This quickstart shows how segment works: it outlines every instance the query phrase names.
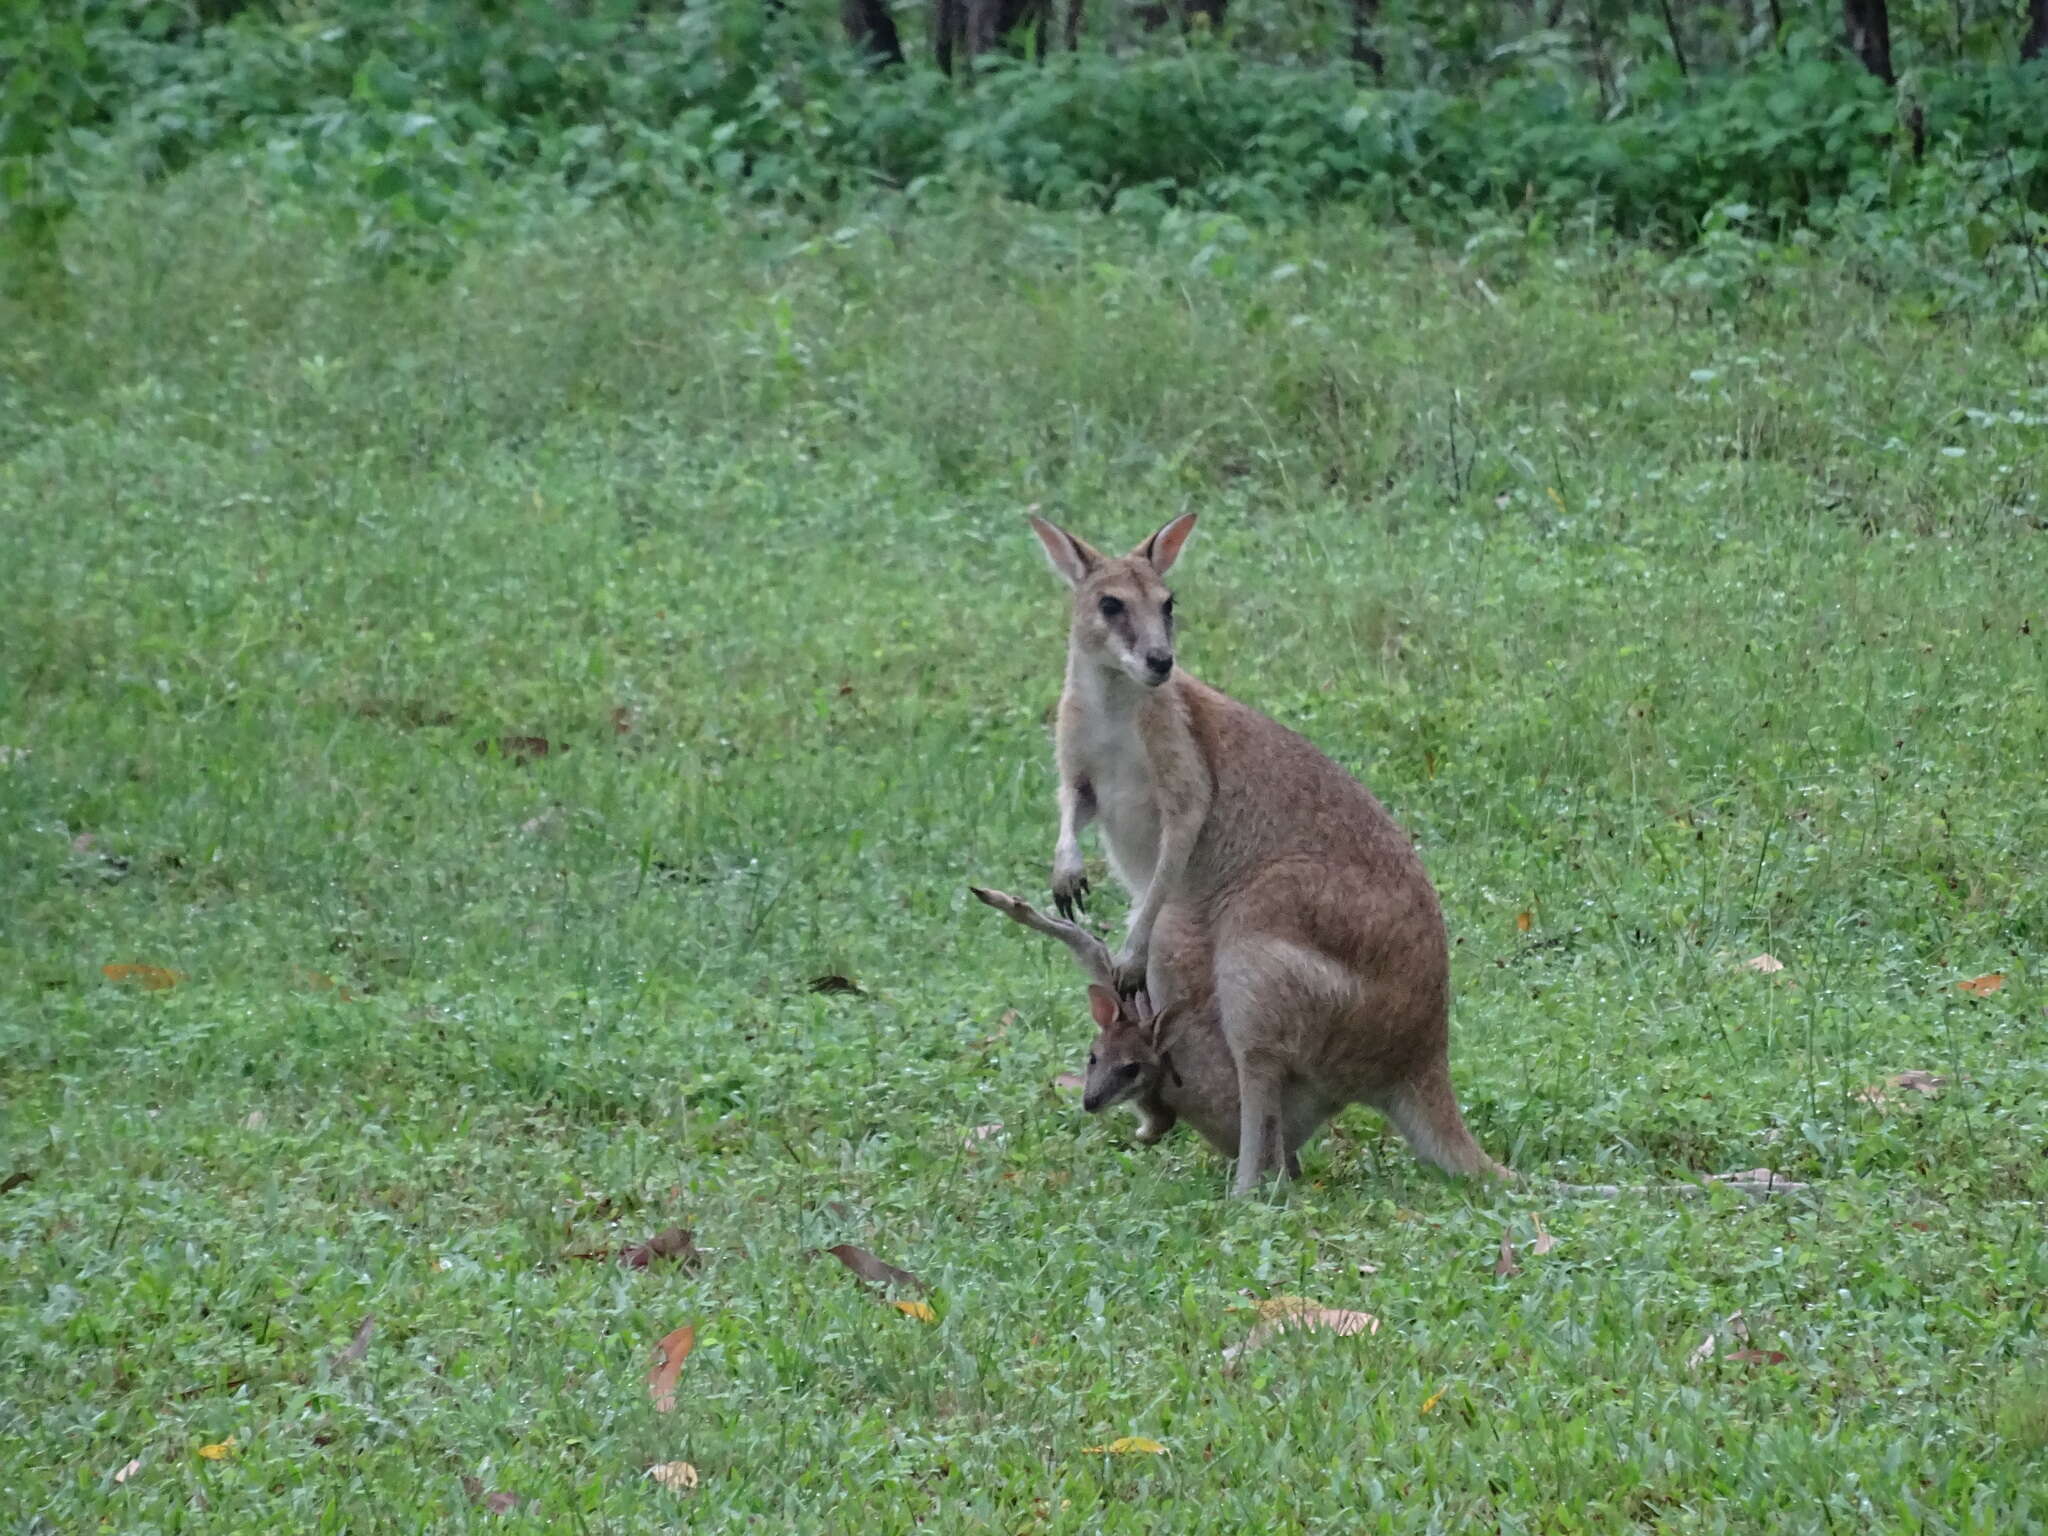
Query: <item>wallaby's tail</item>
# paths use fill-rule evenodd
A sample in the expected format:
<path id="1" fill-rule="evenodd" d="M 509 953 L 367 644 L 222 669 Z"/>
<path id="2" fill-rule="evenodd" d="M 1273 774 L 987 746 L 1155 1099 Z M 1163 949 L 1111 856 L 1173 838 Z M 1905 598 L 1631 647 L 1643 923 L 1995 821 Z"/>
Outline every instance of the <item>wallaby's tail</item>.
<path id="1" fill-rule="evenodd" d="M 1440 1066 L 1398 1089 L 1384 1104 L 1384 1112 L 1420 1158 L 1456 1176 L 1488 1175 L 1509 1180 L 1515 1179 L 1514 1173 L 1489 1157 L 1471 1135 L 1465 1123 L 1446 1071 Z"/>

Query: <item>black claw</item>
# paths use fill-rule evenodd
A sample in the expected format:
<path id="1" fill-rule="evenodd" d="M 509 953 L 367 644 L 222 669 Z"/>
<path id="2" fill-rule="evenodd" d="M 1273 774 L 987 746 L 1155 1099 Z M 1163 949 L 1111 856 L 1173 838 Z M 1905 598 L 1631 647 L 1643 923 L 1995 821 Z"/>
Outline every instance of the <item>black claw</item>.
<path id="1" fill-rule="evenodd" d="M 1055 908 L 1063 919 L 1072 920 L 1072 908 L 1069 898 L 1062 896 L 1055 896 Z"/>

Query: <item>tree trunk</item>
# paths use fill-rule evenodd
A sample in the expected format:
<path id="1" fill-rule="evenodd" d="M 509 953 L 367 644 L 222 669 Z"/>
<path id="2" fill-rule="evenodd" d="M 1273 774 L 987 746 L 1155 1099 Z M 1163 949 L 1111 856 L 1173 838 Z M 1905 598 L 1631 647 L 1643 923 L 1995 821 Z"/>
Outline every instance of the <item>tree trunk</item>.
<path id="1" fill-rule="evenodd" d="M 2023 61 L 2033 61 L 2048 56 L 2048 0 L 2029 0 L 2030 25 L 2021 46 L 2020 56 Z"/>
<path id="2" fill-rule="evenodd" d="M 900 38 L 886 0 L 841 0 L 841 20 L 848 39 L 874 69 L 884 69 L 902 65 L 904 61 Z"/>
<path id="3" fill-rule="evenodd" d="M 1369 67 L 1376 80 L 1384 76 L 1385 58 L 1374 44 L 1373 34 L 1380 8 L 1380 0 L 1350 0 L 1352 23 L 1350 58 L 1355 65 Z"/>
<path id="4" fill-rule="evenodd" d="M 1896 84 L 1891 55 L 1887 0 L 1843 0 L 1847 44 L 1869 71 L 1888 85 Z"/>
<path id="5" fill-rule="evenodd" d="M 935 60 L 942 71 L 951 74 L 956 54 L 969 66 L 980 53 L 1010 41 L 1027 27 L 1035 28 L 1039 57 L 1051 49 L 1052 0 L 934 0 L 933 29 Z M 1078 0 L 1074 11 L 1070 11 L 1069 26 L 1078 29 Z"/>

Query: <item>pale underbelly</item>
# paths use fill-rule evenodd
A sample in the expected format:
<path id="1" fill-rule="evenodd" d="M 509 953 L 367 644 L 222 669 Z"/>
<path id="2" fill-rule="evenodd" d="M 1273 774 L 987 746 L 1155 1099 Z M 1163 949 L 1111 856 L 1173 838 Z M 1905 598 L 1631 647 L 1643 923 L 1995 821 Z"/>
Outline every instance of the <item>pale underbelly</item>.
<path id="1" fill-rule="evenodd" d="M 1118 810 L 1105 802 L 1099 811 L 1104 851 L 1114 875 L 1133 897 L 1141 893 L 1150 880 L 1157 861 L 1159 836 L 1158 816 L 1148 808 Z"/>

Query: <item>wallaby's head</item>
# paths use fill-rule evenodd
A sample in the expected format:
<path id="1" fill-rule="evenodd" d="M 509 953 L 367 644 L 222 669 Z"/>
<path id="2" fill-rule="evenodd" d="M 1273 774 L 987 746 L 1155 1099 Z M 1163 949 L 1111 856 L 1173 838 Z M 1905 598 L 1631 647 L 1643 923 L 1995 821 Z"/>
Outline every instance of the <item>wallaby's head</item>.
<path id="1" fill-rule="evenodd" d="M 1084 1084 L 1083 1108 L 1094 1114 L 1126 1099 L 1155 1082 L 1164 1064 L 1159 1047 L 1160 1028 L 1173 1010 L 1149 1017 L 1141 1016 L 1134 1003 L 1123 1001 L 1101 984 L 1088 987 L 1091 1012 L 1099 1030 L 1090 1052 Z"/>
<path id="2" fill-rule="evenodd" d="M 1145 687 L 1157 687 L 1168 679 L 1174 667 L 1173 597 L 1163 580 L 1193 528 L 1197 515 L 1188 512 L 1168 523 L 1123 558 L 1106 557 L 1084 541 L 1035 515 L 1030 522 L 1053 568 L 1073 589 L 1071 651 L 1106 669 L 1118 671 Z"/>

